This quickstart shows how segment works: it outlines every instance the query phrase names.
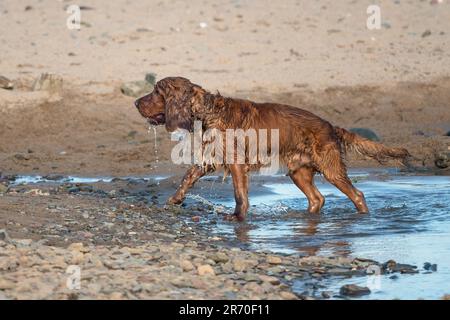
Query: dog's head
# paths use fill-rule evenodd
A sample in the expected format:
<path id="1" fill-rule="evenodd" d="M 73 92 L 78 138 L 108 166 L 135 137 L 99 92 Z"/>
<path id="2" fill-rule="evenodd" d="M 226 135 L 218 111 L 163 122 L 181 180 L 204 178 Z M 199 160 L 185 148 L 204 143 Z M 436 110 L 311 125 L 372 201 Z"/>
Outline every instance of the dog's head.
<path id="1" fill-rule="evenodd" d="M 160 125 L 165 124 L 167 131 L 172 132 L 179 128 L 191 131 L 193 124 L 193 113 L 192 106 L 200 95 L 205 92 L 201 87 L 192 83 L 187 79 L 180 77 L 169 77 L 158 81 L 154 88 L 153 92 L 135 101 L 136 106 L 143 117 L 147 118 L 148 122 L 153 125 Z"/>

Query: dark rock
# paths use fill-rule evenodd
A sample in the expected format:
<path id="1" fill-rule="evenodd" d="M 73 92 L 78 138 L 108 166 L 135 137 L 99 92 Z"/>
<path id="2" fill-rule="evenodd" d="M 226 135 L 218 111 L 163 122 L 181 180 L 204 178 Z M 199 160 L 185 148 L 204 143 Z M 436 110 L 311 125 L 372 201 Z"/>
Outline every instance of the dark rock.
<path id="1" fill-rule="evenodd" d="M 53 181 L 62 180 L 66 177 L 65 176 L 58 174 L 50 174 L 42 177 L 44 178 L 42 179 Z"/>
<path id="2" fill-rule="evenodd" d="M 387 272 L 392 272 L 390 273 L 396 272 L 405 273 L 409 274 L 418 273 L 417 267 L 412 265 L 406 264 L 402 264 L 398 263 L 393 260 L 388 261 L 382 265 L 383 270 Z"/>
<path id="3" fill-rule="evenodd" d="M 145 76 L 145 81 L 147 82 L 153 86 L 156 84 L 156 74 L 154 73 L 147 73 Z"/>
<path id="4" fill-rule="evenodd" d="M 349 285 L 345 285 L 340 288 L 340 294 L 344 296 L 357 297 L 370 294 L 371 293 L 370 289 L 366 287 L 362 287 L 357 285 L 351 284 L 347 284 Z"/>
<path id="5" fill-rule="evenodd" d="M 450 152 L 444 153 L 446 152 L 442 152 L 436 155 L 435 154 L 435 158 L 434 162 L 435 166 L 441 169 L 444 169 L 450 166 Z"/>
<path id="6" fill-rule="evenodd" d="M 369 140 L 374 141 L 380 141 L 379 137 L 377 135 L 373 130 L 366 128 L 351 128 L 349 131 L 359 135 Z"/>
<path id="7" fill-rule="evenodd" d="M 421 36 L 423 37 L 421 38 L 423 38 L 427 37 L 431 35 L 431 31 L 429 30 L 427 30 L 423 32 Z"/>
<path id="8" fill-rule="evenodd" d="M 80 188 L 78 187 L 70 187 L 67 191 L 70 193 L 76 193 L 80 192 Z"/>
<path id="9" fill-rule="evenodd" d="M 428 271 L 435 271 L 433 272 L 437 271 L 437 264 L 432 264 L 428 262 L 425 262 L 423 268 Z"/>
<path id="10" fill-rule="evenodd" d="M 5 229 L 0 229 L 0 241 L 2 241 L 9 242 L 11 240 L 8 234 Z"/>

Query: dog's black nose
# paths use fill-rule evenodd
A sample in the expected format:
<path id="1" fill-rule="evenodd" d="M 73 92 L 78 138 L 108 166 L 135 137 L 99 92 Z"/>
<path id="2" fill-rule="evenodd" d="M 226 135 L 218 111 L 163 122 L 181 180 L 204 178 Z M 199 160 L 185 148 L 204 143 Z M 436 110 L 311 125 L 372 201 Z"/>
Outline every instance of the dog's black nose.
<path id="1" fill-rule="evenodd" d="M 134 103 L 137 108 L 139 105 L 139 100 L 136 100 Z"/>

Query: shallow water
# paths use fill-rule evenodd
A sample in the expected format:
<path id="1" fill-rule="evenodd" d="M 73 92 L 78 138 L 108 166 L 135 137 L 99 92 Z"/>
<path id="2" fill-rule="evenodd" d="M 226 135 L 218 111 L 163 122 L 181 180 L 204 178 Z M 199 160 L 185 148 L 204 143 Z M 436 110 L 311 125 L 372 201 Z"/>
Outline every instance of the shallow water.
<path id="1" fill-rule="evenodd" d="M 362 297 L 368 299 L 415 299 L 419 298 L 434 299 L 450 293 L 450 176 L 420 176 L 402 175 L 392 170 L 382 171 L 352 171 L 351 177 L 356 187 L 364 192 L 371 212 L 366 215 L 357 214 L 351 202 L 333 186 L 318 177 L 316 184 L 327 200 L 322 213 L 316 216 L 306 213 L 307 201 L 305 197 L 287 177 L 279 176 L 269 177 L 252 177 L 250 197 L 251 209 L 247 223 L 240 225 L 219 221 L 214 229 L 215 235 L 224 236 L 253 250 L 268 250 L 289 254 L 296 253 L 302 255 L 328 255 L 333 254 L 346 256 L 370 258 L 377 261 L 384 262 L 390 259 L 418 266 L 420 274 L 410 275 L 402 274 L 396 279 L 391 279 L 387 276 L 381 276 L 379 287 L 372 288 L 372 294 Z M 205 178 L 193 192 L 194 197 L 201 197 L 232 212 L 234 205 L 230 183 L 215 182 L 214 188 L 208 190 L 208 185 L 216 178 Z M 343 284 L 354 283 L 365 286 L 369 277 L 331 280 L 329 284 L 336 295 Z M 426 273 L 423 267 L 424 262 L 438 263 L 438 272 Z"/>
<path id="2" fill-rule="evenodd" d="M 394 280 L 385 275 L 375 280 L 372 276 L 348 278 L 329 278 L 326 290 L 338 295 L 341 285 L 352 283 L 370 287 L 373 292 L 362 299 L 418 299 L 437 299 L 450 292 L 450 176 L 422 176 L 401 174 L 395 170 L 368 170 L 350 170 L 350 176 L 357 188 L 364 192 L 371 212 L 365 215 L 357 214 L 351 202 L 333 186 L 324 181 L 322 177 L 317 177 L 316 184 L 326 199 L 326 204 L 321 214 L 313 215 L 306 212 L 307 199 L 285 175 L 251 177 L 250 196 L 251 209 L 246 223 L 235 223 L 225 222 L 214 214 L 207 215 L 201 220 L 206 224 L 214 221 L 212 236 L 219 236 L 229 241 L 231 245 L 238 245 L 249 249 L 301 255 L 337 255 L 368 258 L 381 262 L 391 259 L 418 266 L 420 273 L 411 275 L 400 274 Z M 200 204 L 215 208 L 216 212 L 232 213 L 234 208 L 233 187 L 229 177 L 224 183 L 221 176 L 209 176 L 201 179 L 191 191 L 186 202 L 187 206 Z M 39 183 L 81 183 L 114 182 L 114 177 L 86 177 L 74 176 L 45 178 L 41 176 L 18 176 L 12 185 Z M 182 179 L 161 175 L 139 177 L 122 177 L 122 179 L 141 181 L 167 181 L 159 186 L 159 192 L 164 198 L 175 190 L 172 181 Z M 437 272 L 427 272 L 422 268 L 425 262 L 437 263 Z M 298 293 L 303 293 L 305 281 L 300 280 L 293 286 Z"/>
<path id="3" fill-rule="evenodd" d="M 57 184 L 66 183 L 91 183 L 104 182 L 108 183 L 113 181 L 114 177 L 103 176 L 97 177 L 66 176 L 62 176 L 61 178 L 46 178 L 45 176 L 35 175 L 20 175 L 15 177 L 15 179 L 12 184 L 13 185 L 29 184 L 40 183 L 53 183 Z M 139 180 L 151 181 L 150 180 L 156 181 L 160 181 L 168 178 L 168 176 L 160 175 L 153 176 L 133 177 L 124 177 L 120 179 Z"/>

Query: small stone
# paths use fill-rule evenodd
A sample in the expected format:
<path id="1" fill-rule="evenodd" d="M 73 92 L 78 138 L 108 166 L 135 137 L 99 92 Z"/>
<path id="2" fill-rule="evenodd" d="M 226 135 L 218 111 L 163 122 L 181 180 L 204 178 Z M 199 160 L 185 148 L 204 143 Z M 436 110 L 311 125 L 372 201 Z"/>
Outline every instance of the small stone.
<path id="1" fill-rule="evenodd" d="M 193 270 L 194 269 L 194 265 L 188 260 L 182 260 L 180 263 L 180 265 L 183 270 L 183 271 L 188 272 Z"/>
<path id="2" fill-rule="evenodd" d="M 424 269 L 428 271 L 437 271 L 437 264 L 432 264 L 428 262 L 425 262 L 424 265 Z"/>
<path id="3" fill-rule="evenodd" d="M 214 276 L 215 274 L 215 272 L 213 268 L 209 265 L 205 264 L 206 265 L 202 265 L 197 268 L 198 274 L 201 276 L 210 275 Z"/>
<path id="4" fill-rule="evenodd" d="M 210 254 L 210 259 L 211 259 L 217 263 L 225 263 L 229 261 L 229 257 L 223 252 L 218 252 L 211 255 Z"/>
<path id="5" fill-rule="evenodd" d="M 33 240 L 31 239 L 16 239 L 18 240 L 14 240 L 14 245 L 15 243 L 16 247 L 29 247 L 33 242 Z"/>
<path id="6" fill-rule="evenodd" d="M 73 243 L 68 246 L 68 250 L 81 252 L 86 253 L 90 251 L 89 248 L 85 247 L 82 242 L 76 242 L 78 243 Z"/>
<path id="7" fill-rule="evenodd" d="M 78 187 L 69 187 L 71 188 L 67 189 L 68 193 L 76 193 L 80 192 L 80 188 Z"/>
<path id="8" fill-rule="evenodd" d="M 2 194 L 7 193 L 8 189 L 8 186 L 4 185 L 5 184 L 0 183 L 0 194 Z"/>
<path id="9" fill-rule="evenodd" d="M 30 157 L 27 155 L 20 154 L 16 154 L 15 153 L 14 158 L 20 161 L 26 161 L 30 160 Z"/>
<path id="10" fill-rule="evenodd" d="M 282 291 L 281 293 L 280 291 L 280 297 L 285 300 L 295 300 L 299 298 L 294 294 L 294 293 L 286 291 Z"/>
<path id="11" fill-rule="evenodd" d="M 445 152 L 441 152 L 441 153 L 435 155 L 434 163 L 436 167 L 440 168 L 441 169 L 445 169 L 450 166 L 450 152 L 446 153 Z"/>
<path id="12" fill-rule="evenodd" d="M 321 294 L 322 297 L 326 299 L 328 299 L 332 296 L 332 292 L 330 291 L 323 291 Z"/>
<path id="13" fill-rule="evenodd" d="M 269 264 L 280 264 L 282 263 L 282 259 L 280 257 L 274 256 L 268 256 L 266 260 Z"/>
<path id="14" fill-rule="evenodd" d="M 357 285 L 351 284 L 347 284 L 349 285 L 345 285 L 340 288 L 340 294 L 344 296 L 358 297 L 360 296 L 367 295 L 371 293 L 370 289 L 366 287 L 362 287 Z"/>
<path id="15" fill-rule="evenodd" d="M 269 283 L 273 285 L 278 285 L 280 284 L 280 280 L 278 278 L 271 276 L 263 275 L 259 275 L 259 278 L 261 281 Z"/>
<path id="16" fill-rule="evenodd" d="M 4 229 L 0 229 L 0 241 L 10 242 L 11 240 L 6 230 Z"/>
<path id="17" fill-rule="evenodd" d="M 429 30 L 427 30 L 423 32 L 421 36 L 423 38 L 427 37 L 431 35 L 431 31 Z"/>
<path id="18" fill-rule="evenodd" d="M 5 77 L 0 75 L 0 88 L 7 89 L 7 90 L 11 90 L 15 87 L 14 86 L 13 82 L 9 80 L 9 79 Z"/>
<path id="19" fill-rule="evenodd" d="M 200 220 L 200 216 L 194 216 L 190 219 L 194 222 L 199 222 Z"/>

